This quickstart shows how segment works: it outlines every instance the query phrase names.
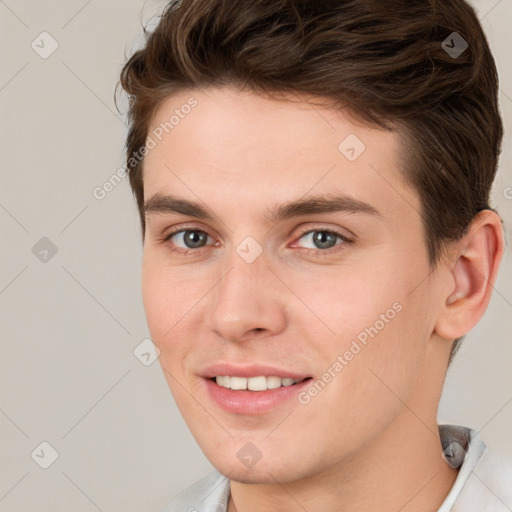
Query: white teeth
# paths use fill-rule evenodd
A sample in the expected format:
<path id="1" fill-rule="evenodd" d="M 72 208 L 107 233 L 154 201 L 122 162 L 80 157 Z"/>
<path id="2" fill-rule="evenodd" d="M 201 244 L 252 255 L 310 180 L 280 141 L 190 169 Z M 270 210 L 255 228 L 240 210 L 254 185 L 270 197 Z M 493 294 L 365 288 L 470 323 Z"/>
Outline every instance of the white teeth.
<path id="1" fill-rule="evenodd" d="M 217 376 L 215 378 L 217 385 L 234 390 L 241 390 L 262 391 L 269 389 L 274 389 L 283 386 L 290 386 L 300 381 L 290 378 L 283 378 L 275 376 L 260 376 L 247 378 L 235 376 Z"/>
<path id="2" fill-rule="evenodd" d="M 219 376 L 221 377 L 217 377 L 217 383 L 222 386 L 225 387 L 230 388 L 230 379 L 232 379 L 228 376 Z"/>
<path id="3" fill-rule="evenodd" d="M 257 377 L 252 377 L 247 379 L 247 389 L 254 391 L 260 391 L 268 389 L 267 388 L 266 376 L 259 376 Z"/>
<path id="4" fill-rule="evenodd" d="M 230 388 L 234 390 L 242 390 L 247 389 L 247 387 L 248 379 L 244 377 L 239 377 L 234 376 L 230 377 Z"/>
<path id="5" fill-rule="evenodd" d="M 283 380 L 279 377 L 273 376 L 268 376 L 270 377 L 266 377 L 267 388 L 270 389 L 274 389 L 280 387 L 281 387 L 281 380 Z"/>

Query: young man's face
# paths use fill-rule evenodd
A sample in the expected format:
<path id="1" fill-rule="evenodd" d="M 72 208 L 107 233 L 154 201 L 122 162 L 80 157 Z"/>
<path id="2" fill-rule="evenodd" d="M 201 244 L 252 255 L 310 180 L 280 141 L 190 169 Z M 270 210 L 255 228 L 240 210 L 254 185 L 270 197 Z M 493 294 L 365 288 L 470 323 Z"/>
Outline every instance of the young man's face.
<path id="1" fill-rule="evenodd" d="M 433 334 L 442 286 L 430 269 L 421 224 L 419 194 L 404 182 L 400 167 L 398 134 L 356 125 L 343 115 L 302 102 L 275 101 L 229 88 L 182 92 L 161 104 L 148 133 L 156 144 L 146 156 L 144 172 L 144 201 L 154 200 L 147 216 L 142 275 L 143 298 L 152 339 L 161 351 L 160 362 L 179 409 L 204 453 L 219 470 L 237 481 L 258 482 L 289 481 L 319 474 L 399 433 L 436 428 L 436 411 L 450 345 Z M 231 390 L 218 385 L 210 377 L 215 376 L 312 378 L 305 382 L 264 391 Z M 189 211 L 185 214 L 156 206 L 155 194 L 194 203 L 210 213 L 211 218 L 201 218 Z M 335 208 L 319 210 L 320 199 L 340 198 Z M 307 208 L 286 209 L 287 204 L 314 199 Z M 260 378 L 247 381 L 256 387 L 281 381 Z M 190 97 L 198 101 L 192 109 L 185 106 Z M 239 377 L 230 381 L 235 387 L 245 384 Z M 161 126 L 173 116 L 172 129 Z M 174 231 L 184 230 L 164 241 Z"/>

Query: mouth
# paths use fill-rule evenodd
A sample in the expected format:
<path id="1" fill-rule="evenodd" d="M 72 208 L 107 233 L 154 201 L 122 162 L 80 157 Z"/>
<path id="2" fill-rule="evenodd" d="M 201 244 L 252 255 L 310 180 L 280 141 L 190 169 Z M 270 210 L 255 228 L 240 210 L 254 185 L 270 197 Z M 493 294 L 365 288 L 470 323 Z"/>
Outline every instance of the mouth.
<path id="1" fill-rule="evenodd" d="M 211 381 L 224 388 L 236 391 L 248 391 L 259 392 L 277 389 L 283 387 L 290 387 L 312 379 L 312 377 L 307 377 L 299 379 L 294 379 L 289 377 L 271 376 L 256 376 L 252 377 L 232 376 L 215 376 L 210 378 Z"/>
<path id="2" fill-rule="evenodd" d="M 205 377 L 203 381 L 206 385 L 205 390 L 207 399 L 220 408 L 234 417 L 263 415 L 290 405 L 301 406 L 297 398 L 309 385 L 313 377 L 299 377 L 299 378 L 259 375 L 249 377 L 220 375 L 212 377 Z"/>

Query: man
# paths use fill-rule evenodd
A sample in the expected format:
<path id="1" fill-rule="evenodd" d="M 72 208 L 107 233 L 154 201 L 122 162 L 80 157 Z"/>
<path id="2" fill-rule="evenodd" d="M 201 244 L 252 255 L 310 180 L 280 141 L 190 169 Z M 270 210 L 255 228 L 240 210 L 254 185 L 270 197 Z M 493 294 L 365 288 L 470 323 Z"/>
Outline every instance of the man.
<path id="1" fill-rule="evenodd" d="M 512 463 L 489 452 L 476 432 L 463 427 L 437 424 L 437 410 L 447 368 L 464 335 L 477 324 L 487 308 L 503 252 L 501 219 L 488 203 L 502 140 L 495 64 L 474 10 L 462 0 L 373 2 L 369 0 L 306 1 L 296 0 L 188 0 L 170 3 L 144 46 L 124 66 L 120 82 L 130 96 L 130 129 L 127 141 L 127 164 L 142 223 L 143 244 L 142 291 L 149 328 L 168 384 L 187 425 L 216 471 L 181 494 L 164 511 L 344 511 L 504 511 L 512 509 Z"/>

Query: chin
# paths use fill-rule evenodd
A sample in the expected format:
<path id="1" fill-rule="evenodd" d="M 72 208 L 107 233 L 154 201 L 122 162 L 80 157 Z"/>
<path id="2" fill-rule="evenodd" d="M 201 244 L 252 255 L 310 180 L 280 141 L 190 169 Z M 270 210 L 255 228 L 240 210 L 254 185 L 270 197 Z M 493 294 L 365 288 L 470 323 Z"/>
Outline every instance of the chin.
<path id="1" fill-rule="evenodd" d="M 268 472 L 261 468 L 246 469 L 232 465 L 221 465 L 223 464 L 215 466 L 218 471 L 225 476 L 234 481 L 246 484 L 274 484 L 280 481 L 279 477 L 271 471 Z"/>
<path id="2" fill-rule="evenodd" d="M 209 460 L 221 474 L 234 481 L 246 484 L 286 484 L 291 483 L 303 477 L 296 469 L 291 473 L 289 464 L 282 460 L 266 461 L 264 463 L 262 458 L 254 467 L 250 468 L 244 467 L 244 464 L 237 460 L 232 463 L 226 463 L 225 458 L 223 461 Z"/>

